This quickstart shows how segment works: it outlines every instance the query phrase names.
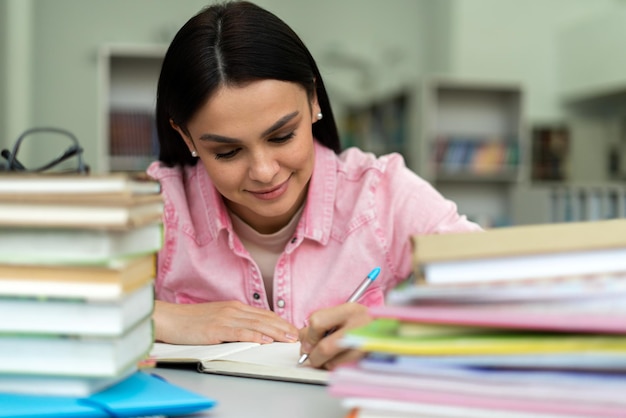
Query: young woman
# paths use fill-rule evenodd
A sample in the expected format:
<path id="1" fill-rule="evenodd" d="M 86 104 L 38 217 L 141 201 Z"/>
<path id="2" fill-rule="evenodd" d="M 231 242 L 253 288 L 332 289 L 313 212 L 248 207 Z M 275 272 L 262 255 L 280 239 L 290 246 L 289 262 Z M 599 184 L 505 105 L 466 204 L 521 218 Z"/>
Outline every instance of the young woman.
<path id="1" fill-rule="evenodd" d="M 341 152 L 337 129 L 323 80 L 311 54 L 296 34 L 275 15 L 247 1 L 211 5 L 189 20 L 174 37 L 163 62 L 157 93 L 157 121 L 160 146 L 159 161 L 152 164 L 147 172 L 161 183 L 165 205 L 165 244 L 158 257 L 155 313 L 156 339 L 178 344 L 212 344 L 230 341 L 287 342 L 301 341 L 301 352 L 308 353 L 311 366 L 329 368 L 360 355 L 340 348 L 335 343 L 345 329 L 368 322 L 367 306 L 382 305 L 387 291 L 411 274 L 411 235 L 480 230 L 428 184 L 405 167 L 402 157 L 394 154 L 377 158 L 354 148 Z M 380 276 L 357 303 L 344 303 L 373 267 L 381 267 Z M 338 331 L 323 339 L 329 329 Z"/>

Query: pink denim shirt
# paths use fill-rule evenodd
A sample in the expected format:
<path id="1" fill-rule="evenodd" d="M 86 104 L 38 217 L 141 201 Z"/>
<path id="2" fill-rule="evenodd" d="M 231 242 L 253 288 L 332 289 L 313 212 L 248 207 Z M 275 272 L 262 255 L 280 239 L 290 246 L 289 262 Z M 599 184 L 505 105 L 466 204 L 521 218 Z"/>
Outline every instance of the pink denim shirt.
<path id="1" fill-rule="evenodd" d="M 305 207 L 295 233 L 278 259 L 274 274 L 274 312 L 298 327 L 302 327 L 310 314 L 318 309 L 343 303 L 374 267 L 381 266 L 381 273 L 359 302 L 367 306 L 382 305 L 387 291 L 409 276 L 412 270 L 412 256 L 411 235 L 481 230 L 478 226 L 457 213 L 456 204 L 445 199 L 425 181 L 406 168 L 401 155 L 393 154 L 377 158 L 352 147 L 339 155 L 316 143 L 315 167 L 311 178 Z M 234 231 L 226 207 L 202 165 L 167 168 L 154 161 L 148 169 L 149 175 L 160 181 L 165 204 L 164 219 L 164 245 L 159 253 L 156 286 L 156 298 L 167 302 L 188 303 L 236 300 L 258 308 L 269 309 L 261 273 Z"/>

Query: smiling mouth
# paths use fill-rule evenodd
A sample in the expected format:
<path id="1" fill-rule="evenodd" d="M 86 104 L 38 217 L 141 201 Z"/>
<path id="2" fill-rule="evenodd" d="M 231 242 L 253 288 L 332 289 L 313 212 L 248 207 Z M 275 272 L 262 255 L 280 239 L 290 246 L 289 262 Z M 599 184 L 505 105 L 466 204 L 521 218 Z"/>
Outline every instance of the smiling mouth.
<path id="1" fill-rule="evenodd" d="M 269 200 L 277 198 L 281 196 L 286 192 L 291 176 L 287 180 L 275 187 L 268 189 L 257 191 L 253 191 L 249 190 L 247 191 L 257 198 L 264 200 Z"/>

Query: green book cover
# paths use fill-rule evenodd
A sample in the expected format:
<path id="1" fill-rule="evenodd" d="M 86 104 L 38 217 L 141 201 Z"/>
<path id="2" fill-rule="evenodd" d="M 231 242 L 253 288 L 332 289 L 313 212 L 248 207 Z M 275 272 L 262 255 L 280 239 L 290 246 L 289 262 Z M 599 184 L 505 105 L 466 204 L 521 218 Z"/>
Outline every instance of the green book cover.
<path id="1" fill-rule="evenodd" d="M 544 353 L 575 352 L 626 352 L 626 335 L 582 334 L 501 330 L 487 330 L 483 332 L 454 333 L 417 336 L 405 336 L 400 334 L 401 321 L 388 318 L 379 318 L 365 326 L 348 331 L 342 340 L 342 345 L 368 352 L 377 352 L 404 355 L 456 355 Z"/>

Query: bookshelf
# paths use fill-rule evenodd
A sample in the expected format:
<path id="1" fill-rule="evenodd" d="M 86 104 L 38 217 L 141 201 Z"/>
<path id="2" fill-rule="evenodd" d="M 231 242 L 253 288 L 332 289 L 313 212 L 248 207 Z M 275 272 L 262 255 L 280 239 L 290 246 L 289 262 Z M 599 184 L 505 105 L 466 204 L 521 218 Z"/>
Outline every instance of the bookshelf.
<path id="1" fill-rule="evenodd" d="M 457 203 L 460 211 L 486 227 L 507 225 L 511 223 L 511 193 L 514 186 L 527 176 L 524 164 L 527 152 L 526 128 L 524 114 L 524 91 L 519 83 L 464 80 L 438 77 L 423 80 L 419 87 L 418 100 L 416 108 L 415 127 L 418 137 L 414 158 L 416 171 L 446 196 Z"/>
<path id="2" fill-rule="evenodd" d="M 410 99 L 411 101 L 410 89 L 402 89 L 402 90 L 390 93 L 368 103 L 356 105 L 347 105 L 343 111 L 343 116 L 340 120 L 341 139 L 343 149 L 354 146 L 378 155 L 382 155 L 394 152 L 400 153 L 405 159 L 408 166 L 412 167 L 411 142 L 409 130 Z"/>
<path id="3" fill-rule="evenodd" d="M 601 182 L 579 183 L 553 182 L 541 184 L 526 184 L 515 189 L 512 199 L 514 208 L 513 217 L 516 224 L 524 224 L 591 221 L 606 219 L 626 218 L 626 184 L 619 182 Z"/>
<path id="4" fill-rule="evenodd" d="M 462 81 L 441 78 L 424 80 L 420 87 L 419 122 L 420 149 L 417 170 L 420 174 L 432 181 L 457 181 L 512 182 L 521 179 L 524 129 L 523 120 L 523 93 L 520 85 L 485 82 Z"/>
<path id="5" fill-rule="evenodd" d="M 343 148 L 354 145 L 378 155 L 395 152 L 403 155 L 409 168 L 430 182 L 447 197 L 456 202 L 460 211 L 486 227 L 511 224 L 511 188 L 528 175 L 524 171 L 524 157 L 527 152 L 525 134 L 523 88 L 515 83 L 481 82 L 438 77 L 425 79 L 360 105 L 345 106 L 341 127 Z"/>
<path id="6" fill-rule="evenodd" d="M 100 49 L 98 58 L 100 78 L 100 111 L 99 166 L 103 172 L 128 171 L 145 171 L 148 165 L 158 157 L 158 144 L 154 116 L 157 83 L 163 58 L 166 51 L 167 45 L 127 45 L 105 45 Z"/>

